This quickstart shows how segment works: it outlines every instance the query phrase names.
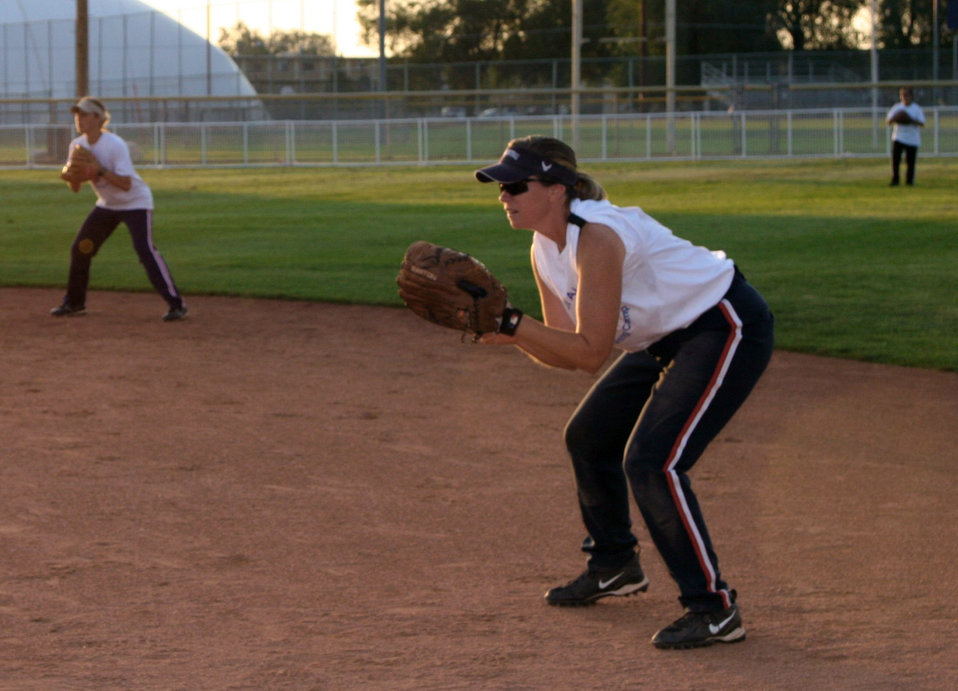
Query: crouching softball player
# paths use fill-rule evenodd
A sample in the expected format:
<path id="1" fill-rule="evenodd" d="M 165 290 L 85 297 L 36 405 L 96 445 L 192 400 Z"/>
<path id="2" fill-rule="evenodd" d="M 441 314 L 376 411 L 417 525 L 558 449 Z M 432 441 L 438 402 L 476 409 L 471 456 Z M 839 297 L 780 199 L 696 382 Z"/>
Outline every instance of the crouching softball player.
<path id="1" fill-rule="evenodd" d="M 564 437 L 572 461 L 586 537 L 587 568 L 578 578 L 545 593 L 549 605 L 586 605 L 608 596 L 623 596 L 646 590 L 649 583 L 638 562 L 638 542 L 631 530 L 629 499 L 630 487 L 654 543 L 677 584 L 685 614 L 656 633 L 651 642 L 659 648 L 688 648 L 743 640 L 746 634 L 734 592 L 723 579 L 704 519 L 687 473 L 748 396 L 769 362 L 773 347 L 773 317 L 765 301 L 727 257 L 683 240 L 639 209 L 614 206 L 596 180 L 578 171 L 573 149 L 557 139 L 534 136 L 513 140 L 498 163 L 475 172 L 481 182 L 499 182 L 499 199 L 513 228 L 533 230 L 531 259 L 545 321 L 523 317 L 512 335 L 484 334 L 480 343 L 513 344 L 535 360 L 549 366 L 598 372 L 615 347 L 625 351 L 593 386 L 567 424 Z"/>

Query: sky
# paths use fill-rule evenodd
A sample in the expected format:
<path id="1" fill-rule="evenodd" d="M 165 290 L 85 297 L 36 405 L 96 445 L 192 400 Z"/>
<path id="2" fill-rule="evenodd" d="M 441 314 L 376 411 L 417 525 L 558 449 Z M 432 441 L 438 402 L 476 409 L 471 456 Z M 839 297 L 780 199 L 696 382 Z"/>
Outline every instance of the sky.
<path id="1" fill-rule="evenodd" d="M 337 54 L 344 57 L 378 57 L 378 42 L 371 47 L 361 46 L 359 38 L 359 26 L 355 19 L 356 7 L 354 0 L 144 0 L 145 3 L 164 12 L 202 36 L 207 36 L 207 7 L 209 7 L 211 40 L 215 43 L 219 35 L 219 27 L 230 27 L 241 21 L 254 30 L 265 36 L 273 30 L 300 30 L 333 36 L 337 47 Z"/>

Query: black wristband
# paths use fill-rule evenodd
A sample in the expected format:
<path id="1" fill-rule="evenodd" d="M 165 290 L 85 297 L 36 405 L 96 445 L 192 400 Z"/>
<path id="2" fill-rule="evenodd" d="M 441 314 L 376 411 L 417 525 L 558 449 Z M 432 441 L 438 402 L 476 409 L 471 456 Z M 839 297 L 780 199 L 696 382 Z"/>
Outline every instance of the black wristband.
<path id="1" fill-rule="evenodd" d="M 510 306 L 505 309 L 502 315 L 498 332 L 502 334 L 511 336 L 515 334 L 517 328 L 523 316 L 523 312 L 519 309 Z"/>

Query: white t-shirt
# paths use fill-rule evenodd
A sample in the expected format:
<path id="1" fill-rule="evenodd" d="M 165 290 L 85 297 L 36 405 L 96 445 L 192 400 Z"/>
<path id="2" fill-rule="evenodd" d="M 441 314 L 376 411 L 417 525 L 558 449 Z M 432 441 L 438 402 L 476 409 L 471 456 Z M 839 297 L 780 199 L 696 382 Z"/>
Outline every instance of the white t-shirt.
<path id="1" fill-rule="evenodd" d="M 149 187 L 134 170 L 128 147 L 124 140 L 111 132 L 103 131 L 95 144 L 90 145 L 86 135 L 82 135 L 72 140 L 70 148 L 79 145 L 90 150 L 104 168 L 118 175 L 131 177 L 131 188 L 125 191 L 107 182 L 102 178 L 92 184 L 98 198 L 96 206 L 114 210 L 153 209 L 153 197 Z"/>
<path id="2" fill-rule="evenodd" d="M 904 124 L 894 123 L 892 131 L 892 140 L 901 142 L 903 144 L 916 147 L 920 146 L 921 140 L 921 129 L 918 125 L 912 124 Z M 925 125 L 925 117 L 922 109 L 916 102 L 912 101 L 912 103 L 907 106 L 900 102 L 890 108 L 886 117 L 886 120 L 892 117 L 897 111 L 904 110 L 912 119 Z"/>
<path id="3" fill-rule="evenodd" d="M 572 200 L 570 211 L 586 221 L 609 226 L 621 238 L 626 250 L 623 268 L 622 301 L 615 342 L 618 347 L 627 351 L 641 351 L 676 330 L 687 327 L 697 318 L 720 301 L 730 287 L 734 274 L 734 263 L 721 252 L 713 252 L 677 237 L 668 229 L 637 207 L 617 207 L 608 201 Z M 533 235 L 533 256 L 536 268 L 543 282 L 562 302 L 568 314 L 575 324 L 578 283 L 576 259 L 580 227 L 570 222 L 567 227 L 565 248 L 560 252 L 553 241 L 538 233 Z"/>

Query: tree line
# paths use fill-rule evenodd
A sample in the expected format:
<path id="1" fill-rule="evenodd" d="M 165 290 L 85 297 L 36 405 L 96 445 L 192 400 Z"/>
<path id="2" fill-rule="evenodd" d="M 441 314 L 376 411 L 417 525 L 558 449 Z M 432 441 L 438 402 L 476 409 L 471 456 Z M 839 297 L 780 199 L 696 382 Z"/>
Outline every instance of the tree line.
<path id="1" fill-rule="evenodd" d="M 390 58 L 426 63 L 450 63 L 483 61 L 568 59 L 571 40 L 572 0 L 386 0 L 386 47 Z M 870 46 L 870 0 L 676 0 L 676 52 L 680 55 L 762 52 L 781 50 L 849 50 Z M 583 59 L 631 56 L 651 57 L 665 54 L 664 0 L 583 0 L 583 44 L 581 52 Z M 229 29 L 222 29 L 218 43 L 230 55 L 335 55 L 333 38 L 313 33 L 275 31 L 265 38 L 241 22 Z M 881 49 L 899 49 L 929 45 L 933 39 L 933 0 L 878 0 L 879 15 L 877 41 Z M 380 0 L 357 0 L 358 16 L 366 45 L 378 46 Z"/>
<path id="2" fill-rule="evenodd" d="M 567 57 L 571 40 L 572 0 L 387 0 L 386 37 L 389 54 L 411 60 L 439 62 Z M 676 0 L 676 51 L 682 55 L 802 50 L 858 49 L 870 44 L 870 0 Z M 664 0 L 583 0 L 583 58 L 597 58 L 639 54 L 652 56 L 664 54 Z M 878 47 L 885 49 L 899 49 L 931 44 L 933 36 L 933 0 L 879 0 Z M 367 45 L 378 45 L 379 0 L 358 0 L 359 16 Z M 855 25 L 852 18 L 864 11 L 866 31 Z"/>

